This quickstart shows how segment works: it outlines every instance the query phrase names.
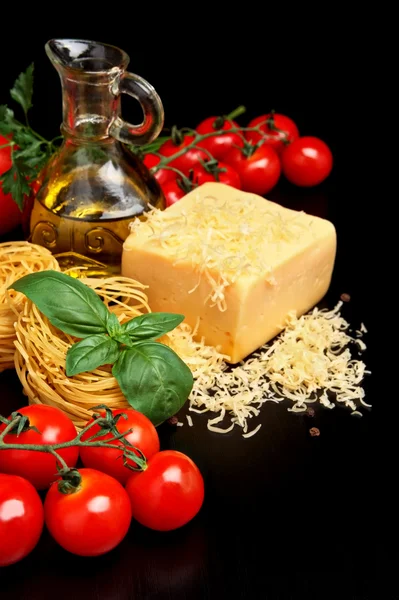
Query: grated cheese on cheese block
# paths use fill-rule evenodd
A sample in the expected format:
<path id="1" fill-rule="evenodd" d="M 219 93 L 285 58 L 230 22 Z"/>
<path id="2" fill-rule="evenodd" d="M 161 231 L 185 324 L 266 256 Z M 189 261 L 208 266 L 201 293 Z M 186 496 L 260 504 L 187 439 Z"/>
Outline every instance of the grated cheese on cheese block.
<path id="1" fill-rule="evenodd" d="M 217 416 L 208 420 L 208 429 L 215 432 L 227 433 L 237 426 L 242 428 L 244 437 L 249 437 L 260 429 L 259 425 L 248 433 L 250 419 L 258 416 L 260 407 L 266 402 L 278 403 L 287 398 L 294 404 L 287 409 L 294 412 L 306 411 L 308 403 L 319 402 L 326 407 L 333 408 L 339 402 L 358 414 L 358 404 L 370 407 L 364 400 L 365 393 L 361 383 L 366 372 L 364 362 L 352 358 L 350 344 L 356 340 L 348 334 L 349 323 L 339 314 L 342 301 L 331 311 L 314 308 L 310 313 L 297 318 L 293 312 L 288 316 L 285 329 L 276 340 L 262 348 L 248 359 L 235 366 L 227 365 L 224 356 L 214 348 L 206 345 L 203 339 L 195 341 L 190 327 L 184 323 L 160 340 L 171 346 L 189 366 L 193 374 L 194 384 L 189 400 L 191 412 L 198 413 L 215 412 Z M 227 414 L 232 422 L 229 426 L 220 426 Z"/>
<path id="2" fill-rule="evenodd" d="M 187 324 L 194 328 L 199 317 L 197 331 L 198 340 L 204 337 L 205 343 L 219 348 L 229 362 L 237 363 L 279 333 L 290 311 L 295 310 L 298 315 L 305 313 L 323 297 L 329 286 L 335 258 L 336 238 L 334 226 L 329 221 L 285 208 L 256 195 L 242 192 L 220 183 L 207 183 L 192 191 L 177 203 L 163 211 L 151 210 L 142 220 L 136 219 L 131 226 L 131 233 L 124 244 L 122 260 L 122 274 L 140 281 L 149 287 L 147 293 L 152 311 L 177 312 L 185 315 Z"/>

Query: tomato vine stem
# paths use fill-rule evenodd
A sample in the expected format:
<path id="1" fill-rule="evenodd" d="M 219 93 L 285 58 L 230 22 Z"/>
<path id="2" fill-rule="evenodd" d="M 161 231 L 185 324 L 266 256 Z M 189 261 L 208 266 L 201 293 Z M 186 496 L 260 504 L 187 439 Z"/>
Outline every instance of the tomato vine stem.
<path id="1" fill-rule="evenodd" d="M 120 433 L 116 428 L 115 424 L 109 419 L 107 427 L 106 420 L 102 415 L 97 415 L 92 422 L 79 432 L 73 440 L 54 444 L 28 444 L 9 442 L 4 441 L 6 436 L 16 427 L 24 416 L 16 414 L 9 419 L 2 419 L 2 422 L 8 422 L 5 428 L 0 435 L 0 450 L 16 450 L 33 451 L 49 453 L 53 455 L 62 467 L 62 476 L 72 470 L 68 466 L 58 451 L 70 447 L 89 447 L 108 448 L 115 449 L 121 452 L 121 457 L 125 459 L 125 465 L 132 470 L 145 470 L 147 467 L 147 461 L 140 449 L 132 445 L 125 437 L 132 432 L 132 428 Z M 90 429 L 96 425 L 100 427 L 99 431 L 85 441 L 81 439 Z M 97 438 L 110 433 L 114 434 L 110 438 L 102 441 Z M 127 459 L 133 462 L 138 466 L 135 467 L 126 463 Z M 123 446 L 113 443 L 118 441 L 122 442 Z"/>
<path id="2" fill-rule="evenodd" d="M 179 150 L 174 154 L 170 156 L 163 156 L 157 153 L 161 158 L 160 162 L 150 169 L 154 173 L 165 167 L 171 162 L 183 155 L 190 149 L 196 149 L 196 148 L 207 151 L 197 145 L 204 140 L 217 135 L 222 135 L 225 133 L 236 133 L 242 136 L 242 132 L 256 132 L 260 134 L 263 139 L 274 138 L 275 136 L 268 134 L 261 130 L 261 126 L 267 123 L 267 119 L 255 127 L 233 127 L 227 130 L 215 130 L 214 132 L 210 132 L 206 134 L 199 134 L 194 131 L 196 130 L 189 130 L 196 134 L 191 143 Z M 142 149 L 145 155 L 146 151 L 144 146 Z"/>

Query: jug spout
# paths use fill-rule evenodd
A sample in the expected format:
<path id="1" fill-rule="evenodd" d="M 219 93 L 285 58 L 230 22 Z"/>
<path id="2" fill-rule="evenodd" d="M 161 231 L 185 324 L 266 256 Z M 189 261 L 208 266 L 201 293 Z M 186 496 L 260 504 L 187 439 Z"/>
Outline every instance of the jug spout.
<path id="1" fill-rule="evenodd" d="M 68 39 L 51 39 L 45 46 L 47 54 L 54 65 L 58 69 L 67 69 L 95 74 L 104 73 L 114 69 L 121 70 L 125 70 L 129 62 L 129 56 L 122 50 L 113 46 L 88 40 Z"/>

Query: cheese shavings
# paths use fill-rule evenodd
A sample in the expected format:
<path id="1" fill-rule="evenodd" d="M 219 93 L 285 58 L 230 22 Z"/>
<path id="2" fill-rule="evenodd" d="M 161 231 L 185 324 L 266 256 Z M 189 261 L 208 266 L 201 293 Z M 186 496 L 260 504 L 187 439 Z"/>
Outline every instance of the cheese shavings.
<path id="1" fill-rule="evenodd" d="M 319 400 L 322 404 L 330 408 L 334 406 L 328 394 L 334 397 L 335 401 L 355 410 L 356 406 L 355 402 L 364 398 L 365 392 L 360 385 L 365 373 L 365 363 L 359 360 L 353 360 L 348 344 L 354 340 L 347 332 L 349 325 L 339 313 L 342 301 L 332 311 L 316 309 L 298 319 L 294 314 L 289 315 L 286 328 L 276 341 L 260 353 L 259 357 L 265 367 L 265 374 L 269 377 L 272 389 L 277 393 L 295 402 L 294 407 L 298 410 L 305 408 L 307 403 Z"/>
<path id="2" fill-rule="evenodd" d="M 189 261 L 198 274 L 197 284 L 188 292 L 193 293 L 198 287 L 203 279 L 209 283 L 210 293 L 204 302 L 216 307 L 223 312 L 227 309 L 225 289 L 244 274 L 251 276 L 262 277 L 272 286 L 276 283 L 270 266 L 265 258 L 270 255 L 271 250 L 275 252 L 299 239 L 302 233 L 309 231 L 309 226 L 300 221 L 300 213 L 293 217 L 286 217 L 277 209 L 270 208 L 271 203 L 265 202 L 265 207 L 262 211 L 249 197 L 240 196 L 238 192 L 236 198 L 226 202 L 215 197 L 201 194 L 199 190 L 195 201 L 189 209 L 176 214 L 170 211 L 163 211 L 153 208 L 130 225 L 131 232 L 138 232 L 144 228 L 150 229 L 150 242 L 160 246 L 175 257 L 175 264 Z"/>
<path id="3" fill-rule="evenodd" d="M 237 426 L 242 427 L 243 437 L 250 437 L 260 430 L 260 425 L 248 434 L 249 420 L 259 415 L 261 406 L 267 402 L 279 403 L 287 398 L 294 404 L 287 410 L 294 412 L 305 412 L 308 404 L 318 402 L 331 410 L 339 402 L 357 414 L 358 405 L 371 406 L 364 401 L 365 393 L 361 383 L 366 372 L 364 362 L 352 358 L 349 345 L 355 341 L 348 333 L 349 325 L 339 313 L 342 301 L 332 311 L 316 309 L 298 319 L 293 313 L 288 316 L 285 330 L 275 339 L 246 360 L 235 366 L 228 365 L 225 361 L 227 357 L 221 354 L 215 348 L 205 345 L 204 340 L 196 341 L 192 338 L 195 334 L 187 324 L 183 324 L 163 338 L 163 342 L 171 346 L 187 364 L 193 373 L 194 385 L 189 398 L 190 405 L 189 410 L 194 413 L 216 412 L 217 416 L 208 420 L 208 430 L 220 433 L 227 433 Z M 227 427 L 217 426 L 228 414 L 232 424 Z"/>

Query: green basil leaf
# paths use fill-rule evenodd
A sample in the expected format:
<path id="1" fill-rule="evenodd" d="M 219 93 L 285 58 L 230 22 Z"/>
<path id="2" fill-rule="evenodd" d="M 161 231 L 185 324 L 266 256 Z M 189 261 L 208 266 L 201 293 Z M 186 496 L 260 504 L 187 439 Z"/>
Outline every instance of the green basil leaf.
<path id="1" fill-rule="evenodd" d="M 81 338 L 96 334 L 106 333 L 109 310 L 93 290 L 80 281 L 62 273 L 50 270 L 30 274 L 23 277 L 12 284 L 10 288 L 21 292 L 27 296 L 51 322 L 54 326 L 71 335 Z"/>
<path id="2" fill-rule="evenodd" d="M 123 393 L 131 406 L 144 414 L 152 421 L 154 425 L 158 425 L 174 415 L 185 403 L 190 393 L 193 383 L 193 378 L 190 370 L 184 362 L 168 347 L 160 343 L 149 341 L 137 344 L 131 348 L 122 351 L 112 371 Z"/>
<path id="3" fill-rule="evenodd" d="M 141 342 L 134 342 L 127 333 L 118 333 L 113 336 L 114 340 L 129 347 L 131 347 L 136 344 Z"/>
<path id="4" fill-rule="evenodd" d="M 10 91 L 11 97 L 22 106 L 25 116 L 29 110 L 32 106 L 33 84 L 33 75 L 34 67 L 33 62 L 27 69 L 26 71 L 21 73 L 16 80 L 13 87 Z"/>
<path id="5" fill-rule="evenodd" d="M 71 346 L 68 351 L 66 358 L 66 373 L 68 377 L 84 372 L 91 371 L 105 364 L 112 364 L 118 359 L 119 353 L 119 347 L 118 343 L 105 334 L 100 334 L 87 337 Z"/>
<path id="6" fill-rule="evenodd" d="M 114 313 L 108 312 L 107 323 L 107 330 L 109 335 L 113 338 L 118 334 L 122 332 L 122 327 L 117 317 Z"/>
<path id="7" fill-rule="evenodd" d="M 147 314 L 136 317 L 122 325 L 122 329 L 124 333 L 128 333 L 133 340 L 144 340 L 157 339 L 166 333 L 176 328 L 184 319 L 184 315 L 169 313 L 149 313 Z"/>

